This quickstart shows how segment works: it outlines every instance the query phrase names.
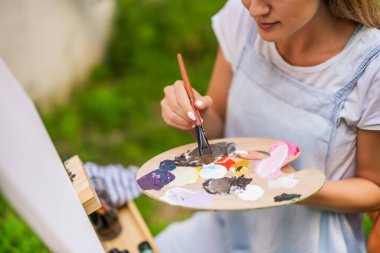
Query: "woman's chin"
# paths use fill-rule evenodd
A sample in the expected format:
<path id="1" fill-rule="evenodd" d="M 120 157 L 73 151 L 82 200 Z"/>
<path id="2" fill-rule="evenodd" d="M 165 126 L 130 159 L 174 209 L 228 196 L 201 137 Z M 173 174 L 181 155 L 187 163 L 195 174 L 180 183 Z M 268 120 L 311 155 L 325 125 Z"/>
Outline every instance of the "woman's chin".
<path id="1" fill-rule="evenodd" d="M 276 42 L 282 39 L 283 39 L 284 35 L 283 27 L 281 22 L 276 22 L 272 25 L 265 25 L 258 23 L 257 24 L 258 32 L 263 40 L 270 42 Z"/>
<path id="2" fill-rule="evenodd" d="M 273 32 L 269 32 L 261 31 L 259 28 L 259 34 L 262 39 L 263 40 L 269 42 L 275 42 L 279 41 L 281 37 L 276 34 Z"/>

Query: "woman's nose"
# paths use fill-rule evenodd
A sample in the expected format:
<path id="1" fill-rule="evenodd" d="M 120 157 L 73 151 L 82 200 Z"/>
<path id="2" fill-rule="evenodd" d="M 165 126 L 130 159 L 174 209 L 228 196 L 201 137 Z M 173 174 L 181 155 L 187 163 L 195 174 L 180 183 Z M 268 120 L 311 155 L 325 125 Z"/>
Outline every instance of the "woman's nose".
<path id="1" fill-rule="evenodd" d="M 243 1 L 244 6 L 248 9 L 251 16 L 255 18 L 258 18 L 265 15 L 269 14 L 270 10 L 270 6 L 267 2 L 267 0 L 251 0 L 249 1 Z"/>

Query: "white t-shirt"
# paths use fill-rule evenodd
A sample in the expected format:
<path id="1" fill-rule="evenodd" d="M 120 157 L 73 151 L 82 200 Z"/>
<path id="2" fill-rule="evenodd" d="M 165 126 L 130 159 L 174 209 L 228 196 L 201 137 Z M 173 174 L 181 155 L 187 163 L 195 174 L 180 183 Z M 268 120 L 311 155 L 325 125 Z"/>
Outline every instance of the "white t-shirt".
<path id="1" fill-rule="evenodd" d="M 354 73 L 347 73 L 347 69 L 351 69 L 351 66 L 358 66 L 368 53 L 368 50 L 375 47 L 380 44 L 380 30 L 372 28 L 363 27 L 355 36 L 348 46 L 335 56 L 320 64 L 309 67 L 292 66 L 283 59 L 277 50 L 275 43 L 262 40 L 258 35 L 254 43 L 254 49 L 281 71 L 290 76 L 304 83 L 319 89 L 333 89 L 335 92 L 348 82 L 347 77 L 352 76 Z M 363 129 L 372 130 L 380 130 L 380 57 L 377 57 L 367 68 L 355 87 L 349 95 L 340 114 L 340 119 L 345 121 L 349 125 Z M 231 65 L 233 70 L 235 70 L 244 45 L 247 41 L 251 25 L 254 21 L 242 4 L 240 0 L 229 0 L 226 4 L 212 19 L 213 28 L 224 56 Z"/>

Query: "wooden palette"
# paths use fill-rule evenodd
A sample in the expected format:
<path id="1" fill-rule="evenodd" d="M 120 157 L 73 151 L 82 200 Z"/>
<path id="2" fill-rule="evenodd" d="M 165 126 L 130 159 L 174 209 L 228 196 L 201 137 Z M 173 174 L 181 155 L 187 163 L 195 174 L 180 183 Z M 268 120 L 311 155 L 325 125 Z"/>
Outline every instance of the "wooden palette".
<path id="1" fill-rule="evenodd" d="M 264 194 L 258 199 L 254 201 L 244 200 L 232 195 L 226 195 L 210 194 L 212 198 L 212 204 L 206 207 L 201 205 L 186 206 L 182 206 L 186 208 L 201 210 L 244 210 L 266 208 L 287 205 L 300 201 L 310 196 L 318 191 L 323 185 L 326 179 L 323 173 L 317 169 L 306 169 L 296 172 L 288 165 L 282 169 L 283 174 L 290 173 L 294 173 L 294 179 L 298 180 L 297 186 L 290 188 L 269 188 L 267 180 L 261 178 L 254 173 L 253 162 L 249 160 L 249 171 L 246 177 L 254 180 L 249 184 L 259 186 L 264 190 Z M 181 146 L 170 150 L 160 154 L 151 159 L 140 168 L 137 175 L 137 179 L 159 168 L 160 162 L 167 159 L 172 160 L 179 155 L 197 147 L 196 143 Z M 221 142 L 232 142 L 236 143 L 239 149 L 248 150 L 254 150 L 269 151 L 270 146 L 279 141 L 273 139 L 251 138 L 226 138 L 224 139 L 217 139 L 210 141 L 210 144 Z M 165 203 L 167 203 L 159 198 L 164 196 L 166 191 L 174 187 L 169 183 L 160 190 L 145 190 L 144 193 L 152 198 Z M 302 197 L 286 201 L 275 202 L 274 197 L 283 193 L 292 194 L 300 194 Z M 183 186 L 181 188 L 193 190 L 201 190 L 205 191 L 202 184 L 206 179 L 199 179 L 197 182 Z M 229 177 L 236 176 L 233 172 L 229 172 L 224 176 Z M 237 157 L 230 157 L 236 161 L 243 160 Z"/>

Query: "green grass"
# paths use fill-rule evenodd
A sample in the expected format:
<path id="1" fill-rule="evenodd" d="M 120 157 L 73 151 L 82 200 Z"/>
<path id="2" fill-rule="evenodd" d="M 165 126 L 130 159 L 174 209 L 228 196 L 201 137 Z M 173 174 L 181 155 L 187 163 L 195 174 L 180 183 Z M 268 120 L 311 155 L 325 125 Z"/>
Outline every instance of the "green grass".
<path id="1" fill-rule="evenodd" d="M 0 196 L 0 248 L 0 252 L 9 253 L 39 252 L 43 253 L 45 252 L 49 252 L 44 245 L 40 240 L 26 224 L 19 217 L 10 207 L 2 196 Z"/>
<path id="2" fill-rule="evenodd" d="M 211 29 L 211 16 L 224 4 L 224 0 L 211 1 L 197 0 L 190 1 L 184 0 L 117 0 L 117 11 L 114 23 L 114 28 L 104 61 L 95 67 L 87 82 L 78 84 L 65 104 L 54 106 L 49 113 L 43 113 L 42 118 L 61 158 L 77 154 L 85 161 L 93 161 L 100 164 L 116 163 L 141 165 L 150 158 L 168 149 L 193 142 L 188 134 L 166 126 L 162 120 L 159 103 L 163 95 L 163 87 L 172 83 L 180 77 L 176 56 L 176 52 L 182 52 L 194 87 L 204 92 L 207 86 L 217 45 Z M 0 195 L 0 252 L 49 252 L 46 247 Z M 143 196 L 135 201 L 152 232 L 156 234 L 166 227 L 171 221 L 184 219 L 189 216 L 189 210 L 173 208 Z"/>

